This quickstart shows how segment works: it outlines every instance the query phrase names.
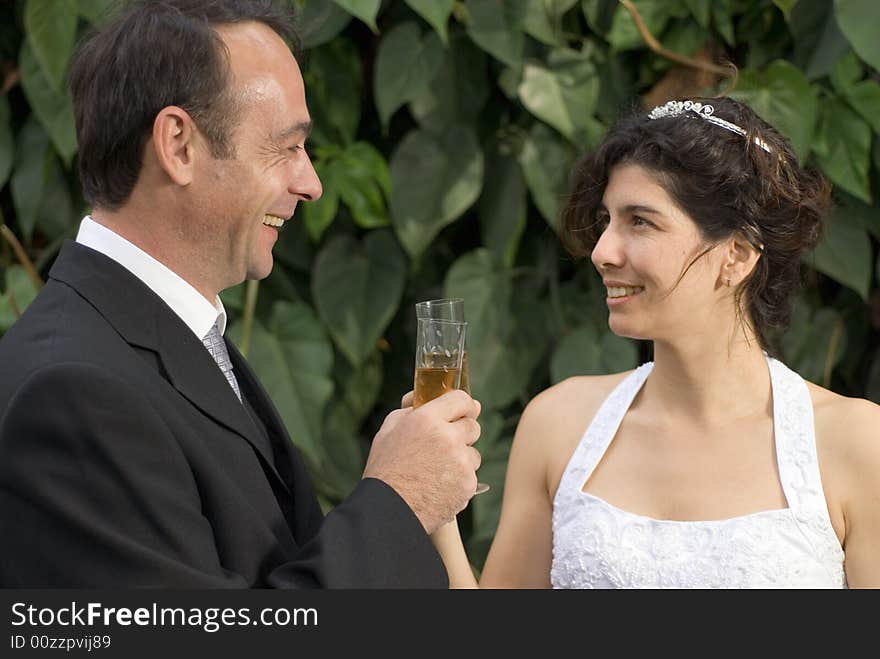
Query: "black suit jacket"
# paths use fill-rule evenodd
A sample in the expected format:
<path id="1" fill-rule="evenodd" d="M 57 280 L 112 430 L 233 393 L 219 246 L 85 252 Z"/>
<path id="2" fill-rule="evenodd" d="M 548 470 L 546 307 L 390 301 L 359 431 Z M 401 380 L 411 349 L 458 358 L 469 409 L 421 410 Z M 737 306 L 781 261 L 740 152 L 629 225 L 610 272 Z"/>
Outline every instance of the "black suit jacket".
<path id="1" fill-rule="evenodd" d="M 346 500 L 323 517 L 301 458 L 284 429 L 276 410 L 241 355 L 229 345 L 237 380 L 265 429 L 255 424 L 198 338 L 158 296 L 122 266 L 92 249 L 68 241 L 51 269 L 49 281 L 22 317 L 0 341 L 0 585 L 7 587 L 447 587 L 446 573 L 419 520 L 393 489 L 377 479 L 364 479 Z"/>

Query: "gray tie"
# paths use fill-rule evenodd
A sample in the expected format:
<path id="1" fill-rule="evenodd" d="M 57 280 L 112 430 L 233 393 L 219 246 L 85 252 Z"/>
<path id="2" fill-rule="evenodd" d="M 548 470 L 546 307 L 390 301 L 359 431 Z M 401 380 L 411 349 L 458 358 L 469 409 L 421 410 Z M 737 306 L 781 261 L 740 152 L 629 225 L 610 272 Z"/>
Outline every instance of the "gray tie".
<path id="1" fill-rule="evenodd" d="M 222 336 L 216 322 L 202 341 L 217 364 L 229 383 L 237 397 L 241 402 L 241 396 L 239 387 L 236 379 L 233 373 L 233 369 L 226 345 Z"/>

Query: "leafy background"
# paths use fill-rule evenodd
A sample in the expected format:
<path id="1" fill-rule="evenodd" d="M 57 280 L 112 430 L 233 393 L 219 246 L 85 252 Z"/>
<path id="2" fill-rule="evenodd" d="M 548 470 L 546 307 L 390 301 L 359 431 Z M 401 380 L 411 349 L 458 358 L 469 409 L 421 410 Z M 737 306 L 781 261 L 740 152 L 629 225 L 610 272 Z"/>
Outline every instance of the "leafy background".
<path id="1" fill-rule="evenodd" d="M 508 451 L 519 415 L 530 396 L 569 375 L 624 370 L 649 357 L 648 346 L 615 337 L 607 330 L 602 288 L 588 264 L 572 262 L 554 234 L 573 158 L 596 143 L 620 111 L 690 94 L 712 94 L 728 85 L 717 64 L 729 59 L 741 70 L 733 93 L 789 137 L 801 159 L 820 168 L 833 183 L 836 205 L 821 245 L 804 259 L 804 283 L 791 328 L 780 339 L 783 359 L 806 377 L 840 393 L 880 400 L 880 259 L 880 194 L 880 47 L 875 0 L 290 0 L 300 6 L 300 28 L 307 51 L 303 66 L 314 127 L 311 150 L 326 191 L 320 202 L 304 205 L 281 236 L 271 277 L 224 292 L 223 299 L 235 320 L 229 331 L 259 372 L 308 462 L 325 509 L 337 504 L 359 479 L 371 438 L 385 415 L 412 386 L 415 301 L 442 296 L 463 296 L 472 329 L 469 339 L 473 393 L 483 402 L 482 479 L 494 487 L 475 499 L 461 518 L 473 562 L 480 568 L 497 523 Z M 73 238 L 85 212 L 75 168 L 77 147 L 65 74 L 74 43 L 102 14 L 110 0 L 10 0 L 0 3 L 0 291 L 0 334 L 7 329 L 33 298 L 63 240 Z"/>

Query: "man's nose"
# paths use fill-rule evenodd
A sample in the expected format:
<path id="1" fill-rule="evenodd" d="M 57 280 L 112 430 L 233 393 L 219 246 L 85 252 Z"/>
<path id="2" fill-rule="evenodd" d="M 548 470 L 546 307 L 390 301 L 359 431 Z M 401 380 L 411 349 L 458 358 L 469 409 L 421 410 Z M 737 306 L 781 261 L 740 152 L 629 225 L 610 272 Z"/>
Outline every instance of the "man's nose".
<path id="1" fill-rule="evenodd" d="M 306 153 L 306 160 L 299 172 L 293 179 L 290 186 L 289 191 L 294 195 L 305 201 L 316 201 L 322 196 L 323 188 L 314 166 L 309 155 Z"/>

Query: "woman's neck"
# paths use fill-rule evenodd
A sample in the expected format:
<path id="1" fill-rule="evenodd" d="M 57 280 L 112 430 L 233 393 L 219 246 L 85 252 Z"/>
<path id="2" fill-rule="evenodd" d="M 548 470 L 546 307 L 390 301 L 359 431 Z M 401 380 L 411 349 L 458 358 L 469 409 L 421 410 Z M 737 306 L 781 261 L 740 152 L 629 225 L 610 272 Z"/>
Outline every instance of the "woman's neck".
<path id="1" fill-rule="evenodd" d="M 698 428 L 713 429 L 768 413 L 771 409 L 771 388 L 768 367 L 763 350 L 754 336 L 747 338 L 746 332 L 739 332 L 732 338 L 706 334 L 690 337 L 679 342 L 654 341 L 654 367 L 642 393 L 642 404 L 660 419 L 665 419 L 668 424 L 685 423 Z"/>

